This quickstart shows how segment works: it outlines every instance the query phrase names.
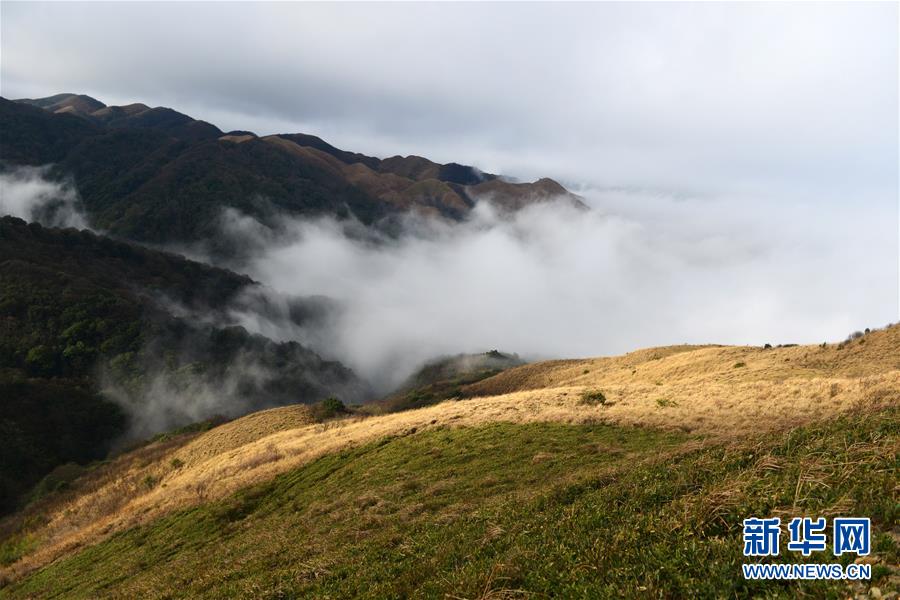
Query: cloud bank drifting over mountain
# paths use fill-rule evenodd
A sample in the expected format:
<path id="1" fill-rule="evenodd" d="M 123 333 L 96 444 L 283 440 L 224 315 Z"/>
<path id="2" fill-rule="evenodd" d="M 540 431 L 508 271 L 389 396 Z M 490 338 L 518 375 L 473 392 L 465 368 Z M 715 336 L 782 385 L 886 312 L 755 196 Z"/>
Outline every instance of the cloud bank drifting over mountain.
<path id="1" fill-rule="evenodd" d="M 595 210 L 584 212 L 562 203 L 533 205 L 509 219 L 500 219 L 483 203 L 466 223 L 455 225 L 411 219 L 399 239 L 363 237 L 332 219 L 293 221 L 275 238 L 231 214 L 232 235 L 239 235 L 257 250 L 248 273 L 284 295 L 324 295 L 336 300 L 340 308 L 329 322 L 314 331 L 300 331 L 283 323 L 260 322 L 258 314 L 248 315 L 243 324 L 269 336 L 300 340 L 329 357 L 340 359 L 382 390 L 398 384 L 416 367 L 433 356 L 498 348 L 522 353 L 528 358 L 610 355 L 652 345 L 684 343 L 815 343 L 839 340 L 856 328 L 881 326 L 896 318 L 892 298 L 897 282 L 881 276 L 878 264 L 866 259 L 869 252 L 891 253 L 895 239 L 867 230 L 867 217 L 846 209 L 809 206 L 775 213 L 749 201 L 737 212 L 729 202 L 609 190 L 591 190 L 585 195 Z M 835 241 L 827 224 L 841 220 L 848 235 Z"/>

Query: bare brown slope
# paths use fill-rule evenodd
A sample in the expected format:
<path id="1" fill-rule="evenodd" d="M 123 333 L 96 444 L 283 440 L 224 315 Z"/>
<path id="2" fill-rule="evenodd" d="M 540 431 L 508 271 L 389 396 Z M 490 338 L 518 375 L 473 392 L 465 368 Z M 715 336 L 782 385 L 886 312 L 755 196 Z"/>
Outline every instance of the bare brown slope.
<path id="1" fill-rule="evenodd" d="M 441 216 L 460 219 L 471 207 L 471 202 L 445 182 L 433 178 L 420 180 L 399 175 L 392 172 L 379 172 L 360 162 L 348 164 L 326 152 L 309 146 L 301 146 L 283 136 L 267 136 L 262 139 L 295 156 L 300 157 L 328 171 L 334 177 L 353 185 L 390 206 L 397 211 L 415 211 L 432 216 Z"/>

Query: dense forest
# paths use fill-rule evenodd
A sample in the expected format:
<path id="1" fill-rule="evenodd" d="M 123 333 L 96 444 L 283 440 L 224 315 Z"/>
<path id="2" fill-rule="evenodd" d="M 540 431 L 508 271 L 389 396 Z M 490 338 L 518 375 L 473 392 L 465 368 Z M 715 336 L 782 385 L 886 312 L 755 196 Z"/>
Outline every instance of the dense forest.
<path id="1" fill-rule="evenodd" d="M 255 409 L 296 402 L 314 402 L 334 394 L 355 401 L 363 388 L 353 373 L 338 363 L 325 361 L 297 343 L 276 343 L 226 322 L 226 308 L 243 300 L 257 285 L 249 278 L 172 255 L 113 240 L 87 231 L 51 229 L 8 216 L 0 219 L 0 405 L 0 426 L 5 444 L 0 463 L 0 510 L 9 510 L 38 479 L 62 462 L 83 462 L 103 457 L 113 442 L 127 434 L 134 438 L 191 421 L 190 403 L 203 393 L 217 392 L 222 416 L 233 416 Z M 168 403 L 151 411 L 141 404 L 151 402 L 163 383 Z M 299 299 L 293 317 L 303 319 L 302 303 Z M 241 404 L 229 405 L 229 394 L 241 397 Z"/>

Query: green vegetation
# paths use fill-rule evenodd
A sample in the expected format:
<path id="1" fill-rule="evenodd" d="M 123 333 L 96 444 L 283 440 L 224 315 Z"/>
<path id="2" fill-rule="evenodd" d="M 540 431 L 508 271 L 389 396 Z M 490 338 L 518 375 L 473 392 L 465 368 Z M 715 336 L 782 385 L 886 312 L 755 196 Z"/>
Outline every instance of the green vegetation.
<path id="1" fill-rule="evenodd" d="M 67 462 L 85 463 L 105 456 L 113 439 L 122 434 L 129 425 L 121 408 L 98 394 L 102 384 L 115 384 L 120 396 L 138 406 L 153 384 L 164 379 L 173 393 L 216 384 L 227 374 L 235 378 L 235 388 L 259 402 L 246 410 L 322 398 L 337 388 L 356 385 L 354 374 L 338 363 L 325 361 L 296 343 L 276 343 L 238 327 L 215 327 L 172 315 L 166 307 L 173 302 L 189 314 L 196 311 L 211 318 L 255 284 L 249 278 L 172 255 L 116 241 L 84 231 L 50 229 L 5 216 L 0 221 L 0 436 L 5 446 L 0 456 L 0 515 L 18 506 L 29 489 L 56 466 Z M 246 376 L 229 368 L 239 360 L 256 370 Z"/>
<path id="2" fill-rule="evenodd" d="M 333 397 L 329 397 L 311 406 L 310 410 L 312 415 L 315 420 L 320 422 L 340 416 L 348 414 L 350 412 L 340 399 Z"/>
<path id="3" fill-rule="evenodd" d="M 56 162 L 53 177 L 72 177 L 93 226 L 135 241 L 159 243 L 207 240 L 213 243 L 212 250 L 224 253 L 236 251 L 234 247 L 216 246 L 218 221 L 222 208 L 233 208 L 268 223 L 280 213 L 348 215 L 348 211 L 367 224 L 386 214 L 385 204 L 313 161 L 285 151 L 259 138 L 241 144 L 221 143 L 216 139 L 222 133 L 210 125 L 165 108 L 152 109 L 136 116 L 107 122 L 65 114 L 54 114 L 31 105 L 0 99 L 0 161 L 16 164 L 39 165 Z"/>
<path id="4" fill-rule="evenodd" d="M 247 277 L 193 262 L 178 256 L 118 242 L 84 231 L 47 229 L 9 216 L 0 219 L 0 315 L 5 325 L 4 335 L 0 340 L 0 366 L 22 370 L 30 377 L 55 377 L 82 378 L 90 375 L 98 358 L 105 358 L 115 367 L 127 368 L 132 365 L 145 340 L 170 317 L 153 302 L 152 295 L 191 309 L 213 310 L 224 307 L 253 282 Z"/>
<path id="5" fill-rule="evenodd" d="M 125 417 L 119 407 L 103 399 L 77 382 L 61 379 L 26 379 L 19 371 L 0 369 L 0 437 L 3 445 L 0 454 L 0 513 L 13 509 L 20 498 L 24 497 L 34 485 L 58 465 L 71 462 L 85 463 L 105 456 L 111 440 L 125 429 Z M 43 482 L 31 495 L 33 499 L 64 485 L 70 480 L 59 473 Z"/>
<path id="6" fill-rule="evenodd" d="M 583 404 L 594 405 L 603 405 L 607 404 L 607 399 L 603 392 L 599 390 L 589 390 L 582 393 L 581 397 L 581 401 Z"/>
<path id="7" fill-rule="evenodd" d="M 452 399 L 462 399 L 468 397 L 467 386 L 497 374 L 506 369 L 524 364 L 517 354 L 508 354 L 495 350 L 479 354 L 462 354 L 441 358 L 428 362 L 409 378 L 399 391 L 377 402 L 371 403 L 359 408 L 359 412 L 370 414 L 381 414 L 424 407 Z"/>
<path id="8" fill-rule="evenodd" d="M 34 539 L 29 535 L 18 534 L 0 541 L 0 566 L 6 566 L 15 562 L 34 547 Z M 2 594 L 2 581 L 0 581 L 0 594 Z"/>
<path id="9" fill-rule="evenodd" d="M 454 376 L 444 380 L 436 381 L 408 391 L 399 392 L 379 401 L 358 407 L 359 412 L 367 414 L 381 414 L 414 409 L 436 404 L 446 400 L 467 398 L 464 386 L 483 380 L 500 372 L 499 370 L 485 370 Z"/>
<path id="10" fill-rule="evenodd" d="M 0 164 L 7 162 L 21 164 L 42 165 L 59 161 L 72 151 L 83 138 L 95 134 L 98 129 L 85 120 L 73 115 L 62 114 L 56 115 L 35 106 L 21 104 L 0 98 L 0 129 L 3 133 L 0 139 Z"/>
<path id="11" fill-rule="evenodd" d="M 503 591 L 572 598 L 621 597 L 792 597 L 841 598 L 848 595 L 844 582 L 747 582 L 741 576 L 741 520 L 749 516 L 846 514 L 872 517 L 874 553 L 887 564 L 897 564 L 898 547 L 886 532 L 897 525 L 896 448 L 900 429 L 897 411 L 852 416 L 738 445 L 681 445 L 686 436 L 597 425 L 495 424 L 466 429 L 438 429 L 390 439 L 325 457 L 267 483 L 126 532 L 56 562 L 0 592 L 10 598 L 62 596 L 79 599 L 98 596 L 224 598 L 385 597 L 500 597 Z M 872 585 L 882 584 L 888 569 L 876 568 Z M 802 555 L 784 553 L 778 560 L 803 561 Z"/>

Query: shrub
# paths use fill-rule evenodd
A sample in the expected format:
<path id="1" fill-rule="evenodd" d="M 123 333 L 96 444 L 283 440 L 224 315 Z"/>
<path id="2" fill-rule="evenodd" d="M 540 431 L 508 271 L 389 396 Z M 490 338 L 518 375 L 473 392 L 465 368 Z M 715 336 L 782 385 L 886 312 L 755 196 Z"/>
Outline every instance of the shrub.
<path id="1" fill-rule="evenodd" d="M 350 412 L 339 398 L 333 397 L 329 397 L 312 406 L 311 411 L 314 419 L 320 422 L 329 419 L 345 414 Z"/>
<path id="2" fill-rule="evenodd" d="M 56 374 L 56 356 L 53 350 L 43 345 L 39 345 L 29 349 L 26 356 L 25 362 L 31 374 L 36 375 L 43 376 Z"/>
<path id="3" fill-rule="evenodd" d="M 746 367 L 746 363 L 744 362 L 738 362 L 733 365 L 733 368 L 741 368 Z"/>
<path id="4" fill-rule="evenodd" d="M 7 566 L 12 564 L 21 558 L 37 544 L 32 536 L 24 534 L 16 534 L 0 542 L 0 566 Z M 0 590 L 4 585 L 2 578 L 0 578 Z"/>
<path id="5" fill-rule="evenodd" d="M 582 393 L 581 398 L 581 403 L 591 405 L 606 405 L 607 400 L 603 392 L 599 390 L 589 390 Z"/>

